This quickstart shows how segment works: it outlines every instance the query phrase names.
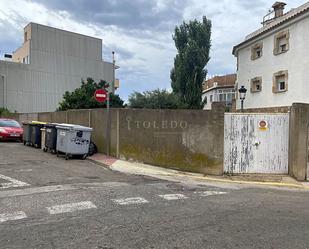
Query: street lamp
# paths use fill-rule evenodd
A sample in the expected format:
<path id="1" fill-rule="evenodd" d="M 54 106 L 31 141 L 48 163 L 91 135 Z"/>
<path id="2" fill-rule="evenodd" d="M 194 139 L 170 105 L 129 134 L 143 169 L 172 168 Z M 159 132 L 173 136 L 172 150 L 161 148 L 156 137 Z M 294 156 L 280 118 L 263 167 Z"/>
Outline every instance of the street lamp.
<path id="1" fill-rule="evenodd" d="M 244 108 L 243 107 L 243 103 L 245 99 L 247 90 L 244 86 L 240 86 L 242 87 L 238 90 L 240 95 L 241 105 L 241 109 L 242 113 Z"/>

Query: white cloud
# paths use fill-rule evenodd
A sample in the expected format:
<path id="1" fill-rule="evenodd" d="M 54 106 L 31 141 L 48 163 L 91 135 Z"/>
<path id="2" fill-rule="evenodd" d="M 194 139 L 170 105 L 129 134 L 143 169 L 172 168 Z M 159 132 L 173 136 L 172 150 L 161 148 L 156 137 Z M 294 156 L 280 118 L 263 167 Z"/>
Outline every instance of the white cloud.
<path id="1" fill-rule="evenodd" d="M 153 22 L 132 28 L 132 23 L 126 27 L 125 23 L 120 24 L 109 23 L 105 25 L 96 21 L 92 22 L 87 19 L 78 19 L 71 9 L 52 9 L 34 1 L 24 0 L 0 0 L 0 57 L 4 49 L 11 51 L 16 49 L 16 45 L 22 41 L 22 29 L 29 22 L 35 22 L 92 36 L 103 38 L 103 52 L 105 60 L 111 60 L 111 51 L 115 50 L 117 62 L 121 67 L 118 72 L 121 83 L 120 94 L 125 99 L 134 90 L 142 91 L 157 88 L 170 88 L 169 73 L 173 65 L 173 60 L 176 52 L 172 39 L 173 27 L 181 24 L 182 20 L 201 19 L 204 14 L 212 20 L 213 26 L 211 59 L 207 67 L 210 75 L 229 73 L 233 73 L 235 69 L 235 60 L 231 53 L 233 46 L 242 41 L 245 36 L 259 27 L 263 16 L 271 6 L 271 2 L 264 0 L 258 0 L 254 2 L 245 0 L 235 0 L 209 1 L 201 0 L 181 1 L 180 9 L 175 9 L 176 0 L 157 0 L 152 10 L 152 21 L 156 14 L 160 13 L 159 17 L 162 17 L 162 13 L 168 13 L 171 5 L 173 9 L 173 18 L 166 18 L 162 21 L 158 20 L 158 27 L 152 29 Z M 288 4 L 288 8 L 299 6 L 304 1 L 292 0 Z M 119 4 L 118 0 L 109 1 L 110 6 L 115 6 L 115 11 Z M 98 3 L 101 1 L 89 0 L 89 5 Z M 119 13 L 109 14 L 118 18 Z M 93 13 L 98 15 L 101 13 Z"/>

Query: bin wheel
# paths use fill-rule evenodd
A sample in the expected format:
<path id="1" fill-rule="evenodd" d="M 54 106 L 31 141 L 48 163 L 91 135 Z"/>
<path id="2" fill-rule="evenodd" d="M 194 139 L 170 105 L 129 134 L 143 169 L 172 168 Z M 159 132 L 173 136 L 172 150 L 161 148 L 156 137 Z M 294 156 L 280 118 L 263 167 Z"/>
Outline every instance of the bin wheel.
<path id="1" fill-rule="evenodd" d="M 39 145 L 38 144 L 34 144 L 35 149 L 36 148 L 39 148 Z"/>
<path id="2" fill-rule="evenodd" d="M 47 152 L 47 148 L 46 147 L 42 149 L 44 150 L 42 151 Z"/>
<path id="3" fill-rule="evenodd" d="M 82 157 L 83 161 L 84 160 L 87 158 L 87 154 L 84 154 Z"/>
<path id="4" fill-rule="evenodd" d="M 23 143 L 25 146 L 27 142 L 25 141 L 23 141 Z"/>
<path id="5" fill-rule="evenodd" d="M 59 157 L 59 153 L 60 152 L 56 151 L 56 156 Z"/>
<path id="6" fill-rule="evenodd" d="M 65 160 L 68 160 L 69 159 L 69 155 L 67 153 L 65 156 Z"/>
<path id="7" fill-rule="evenodd" d="M 57 153 L 56 150 L 51 150 L 52 155 L 53 154 L 56 154 Z"/>

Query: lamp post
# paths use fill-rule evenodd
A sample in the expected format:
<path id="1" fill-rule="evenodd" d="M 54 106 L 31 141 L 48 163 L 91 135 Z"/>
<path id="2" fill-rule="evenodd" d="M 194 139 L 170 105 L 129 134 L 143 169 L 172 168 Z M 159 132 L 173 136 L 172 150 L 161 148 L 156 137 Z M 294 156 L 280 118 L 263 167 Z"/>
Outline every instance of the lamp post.
<path id="1" fill-rule="evenodd" d="M 241 105 L 241 112 L 243 112 L 244 108 L 243 104 L 246 96 L 247 89 L 243 86 L 241 86 L 241 87 L 238 91 L 240 95 Z"/>

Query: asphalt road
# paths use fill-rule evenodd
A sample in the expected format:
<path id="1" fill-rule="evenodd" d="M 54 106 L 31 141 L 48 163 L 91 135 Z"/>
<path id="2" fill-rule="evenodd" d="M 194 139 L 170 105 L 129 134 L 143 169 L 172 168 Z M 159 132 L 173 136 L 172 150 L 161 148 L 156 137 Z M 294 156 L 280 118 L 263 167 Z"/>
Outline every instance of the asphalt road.
<path id="1" fill-rule="evenodd" d="M 181 184 L 143 177 L 120 174 L 86 161 L 78 160 L 66 161 L 53 155 L 15 143 L 0 143 L 0 249 L 23 248 L 27 249 L 44 248 L 85 248 L 89 249 L 100 248 L 108 249 L 115 248 L 210 248 L 259 248 L 263 249 L 270 248 L 309 248 L 309 192 L 297 190 L 284 190 L 269 188 L 238 188 L 217 187 Z"/>

